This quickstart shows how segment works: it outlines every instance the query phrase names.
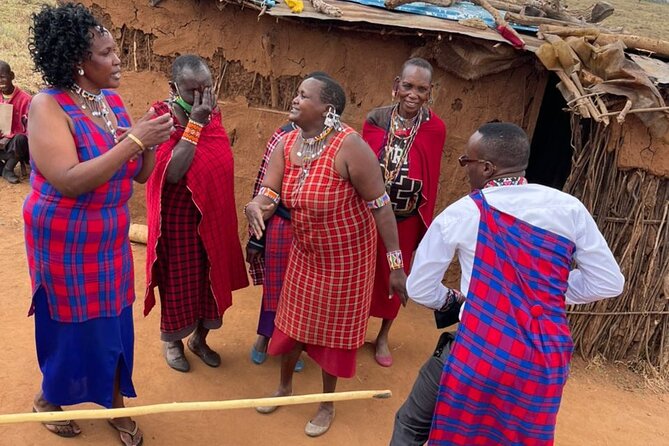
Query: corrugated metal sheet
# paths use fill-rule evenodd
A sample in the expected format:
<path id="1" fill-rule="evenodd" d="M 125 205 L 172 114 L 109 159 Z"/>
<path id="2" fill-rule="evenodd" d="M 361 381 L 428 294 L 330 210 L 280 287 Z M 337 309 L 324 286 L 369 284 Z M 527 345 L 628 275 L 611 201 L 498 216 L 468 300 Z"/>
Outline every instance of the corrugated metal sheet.
<path id="1" fill-rule="evenodd" d="M 490 27 L 495 27 L 494 19 L 490 13 L 481 7 L 468 1 L 462 1 L 448 7 L 443 7 L 421 2 L 417 2 L 401 5 L 394 10 L 415 14 L 427 16 L 454 21 L 477 18 L 481 20 Z M 371 6 L 385 9 L 384 0 L 345 0 L 367 6 Z M 535 33 L 539 30 L 537 27 L 512 24 L 513 29 Z M 500 10 L 502 17 L 505 15 L 506 11 Z"/>
<path id="2" fill-rule="evenodd" d="M 340 8 L 344 14 L 340 17 L 336 18 L 324 15 L 315 11 L 308 0 L 304 0 L 304 10 L 298 14 L 292 13 L 283 1 L 276 2 L 274 6 L 267 9 L 265 14 L 276 17 L 303 19 L 307 18 L 325 21 L 356 23 L 366 23 L 397 28 L 410 32 L 429 31 L 439 33 L 450 33 L 464 35 L 495 42 L 508 42 L 493 29 L 483 30 L 463 25 L 458 22 L 439 18 L 388 10 L 383 8 L 371 7 L 340 0 L 325 0 Z M 526 45 L 526 50 L 534 52 L 544 42 L 532 36 L 523 35 Z M 270 0 L 266 2 L 269 6 L 274 1 Z"/>

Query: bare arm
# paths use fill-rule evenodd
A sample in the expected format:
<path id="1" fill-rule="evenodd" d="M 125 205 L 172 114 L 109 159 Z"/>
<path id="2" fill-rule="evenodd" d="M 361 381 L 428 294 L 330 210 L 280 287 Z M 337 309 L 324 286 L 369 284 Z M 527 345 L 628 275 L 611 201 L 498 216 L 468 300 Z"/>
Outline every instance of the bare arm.
<path id="1" fill-rule="evenodd" d="M 250 202 L 245 206 L 245 213 L 248 220 L 250 229 L 257 238 L 261 238 L 265 228 L 264 222 L 272 216 L 276 210 L 276 206 L 270 198 L 259 194 Z M 262 186 L 267 187 L 278 193 L 281 193 L 285 165 L 284 154 L 284 140 L 280 140 L 270 157 Z"/>
<path id="2" fill-rule="evenodd" d="M 40 172 L 59 192 L 68 197 L 75 197 L 93 190 L 107 182 L 127 161 L 141 153 L 141 148 L 129 138 L 125 138 L 111 149 L 102 155 L 80 163 L 78 156 L 68 117 L 53 98 L 45 94 L 38 94 L 33 100 L 29 113 L 30 126 L 29 141 L 31 156 Z M 146 145 L 153 145 L 161 142 L 168 138 L 171 125 L 171 117 L 159 118 L 152 121 L 143 119 L 130 131 Z"/>
<path id="3" fill-rule="evenodd" d="M 382 196 L 386 192 L 378 161 L 370 148 L 359 135 L 355 134 L 347 137 L 344 141 L 335 161 L 335 167 L 341 175 L 349 180 L 363 200 L 371 201 Z M 396 220 L 390 204 L 372 211 L 379 234 L 384 243 L 387 252 L 400 250 Z M 407 297 L 405 286 L 406 280 L 406 275 L 403 269 L 391 270 L 390 283 L 390 294 L 397 292 L 403 304 L 406 305 Z"/>
<path id="4" fill-rule="evenodd" d="M 194 158 L 196 150 L 196 145 L 182 139 L 176 145 L 173 150 L 172 156 L 168 165 L 166 173 L 166 182 L 176 184 L 182 179 L 190 167 Z M 194 101 L 190 119 L 197 123 L 204 125 L 208 122 L 210 115 L 216 104 L 212 87 L 204 88 L 202 95 L 198 90 L 194 91 Z"/>

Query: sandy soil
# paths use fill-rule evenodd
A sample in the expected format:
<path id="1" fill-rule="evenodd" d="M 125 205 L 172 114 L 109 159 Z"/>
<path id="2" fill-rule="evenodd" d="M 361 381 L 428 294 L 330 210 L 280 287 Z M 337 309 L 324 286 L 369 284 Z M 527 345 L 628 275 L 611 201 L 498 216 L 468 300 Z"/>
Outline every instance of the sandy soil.
<path id="1" fill-rule="evenodd" d="M 392 338 L 395 365 L 387 370 L 374 363 L 371 344 L 364 345 L 358 356 L 358 375 L 353 379 L 341 381 L 340 390 L 391 389 L 394 396 L 389 400 L 352 401 L 338 404 L 337 417 L 330 432 L 318 439 L 308 439 L 303 433 L 303 426 L 315 410 L 315 405 L 282 408 L 273 415 L 263 416 L 250 409 L 230 411 L 146 416 L 139 419 L 148 445 L 237 445 L 260 444 L 291 445 L 383 445 L 388 443 L 395 412 L 410 390 L 418 369 L 429 354 L 438 336 L 433 324 L 431 313 L 411 304 L 398 318 Z M 192 360 L 192 372 L 180 374 L 169 369 L 162 359 L 158 334 L 158 311 L 145 318 L 141 315 L 141 302 L 135 305 L 136 341 L 135 383 L 140 397 L 128 403 L 134 405 L 179 401 L 218 400 L 264 396 L 272 392 L 278 380 L 278 362 L 275 358 L 260 366 L 251 365 L 247 354 L 255 336 L 255 327 L 260 296 L 260 288 L 249 288 L 235 293 L 235 305 L 226 313 L 223 328 L 210 336 L 211 346 L 222 354 L 223 364 L 219 369 L 208 368 L 196 358 Z M 638 378 L 626 371 L 611 367 L 587 368 L 583 362 L 576 361 L 566 389 L 557 429 L 557 445 L 623 445 L 628 446 L 669 445 L 669 396 L 655 394 L 642 390 L 624 390 L 637 387 Z M 3 280 L 0 292 L 0 336 L 5 349 L 0 374 L 0 413 L 27 412 L 41 380 L 34 350 L 32 319 L 26 317 L 30 293 L 23 239 L 21 205 L 29 187 L 26 182 L 14 187 L 0 181 L 0 276 Z M 82 421 L 83 434 L 78 439 L 60 439 L 34 423 L 0 427 L 0 445 L 117 445 L 118 438 L 105 421 Z M 307 359 L 307 368 L 295 378 L 295 393 L 300 394 L 319 392 L 320 374 L 315 364 Z M 138 295 L 142 295 L 145 247 L 134 246 Z M 379 321 L 371 321 L 369 339 L 373 339 Z"/>

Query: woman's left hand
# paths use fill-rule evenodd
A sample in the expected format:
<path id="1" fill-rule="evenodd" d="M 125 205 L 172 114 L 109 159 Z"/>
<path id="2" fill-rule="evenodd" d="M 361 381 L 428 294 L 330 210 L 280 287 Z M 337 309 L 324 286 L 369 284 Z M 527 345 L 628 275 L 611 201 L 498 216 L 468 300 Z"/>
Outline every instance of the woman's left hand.
<path id="1" fill-rule="evenodd" d="M 403 306 L 406 306 L 408 299 L 408 295 L 406 289 L 406 282 L 407 278 L 406 274 L 402 268 L 398 269 L 390 272 L 389 289 L 389 300 L 394 294 L 398 295 Z"/>

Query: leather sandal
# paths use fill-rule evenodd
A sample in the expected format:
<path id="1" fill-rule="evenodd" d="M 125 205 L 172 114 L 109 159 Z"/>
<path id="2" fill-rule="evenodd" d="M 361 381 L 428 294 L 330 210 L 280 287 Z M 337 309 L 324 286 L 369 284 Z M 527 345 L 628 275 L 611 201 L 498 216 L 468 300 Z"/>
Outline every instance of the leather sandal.
<path id="1" fill-rule="evenodd" d="M 41 423 L 46 429 L 55 434 L 61 437 L 67 438 L 71 438 L 77 436 L 81 434 L 81 430 L 79 426 L 71 420 L 67 420 L 63 421 L 59 421 L 43 422 Z M 31 410 L 36 413 L 41 412 L 35 407 Z M 62 429 L 64 428 L 70 428 L 68 429 Z"/>
<path id="2" fill-rule="evenodd" d="M 126 446 L 141 446 L 143 443 L 143 433 L 139 429 L 137 422 L 133 420 L 134 428 L 130 430 L 123 428 L 115 424 L 112 420 L 108 420 L 108 423 L 117 431 L 118 431 L 121 442 Z M 127 437 L 129 437 L 129 442 L 127 441 Z M 136 440 L 139 438 L 139 441 Z M 126 438 L 123 437 L 126 436 Z"/>

